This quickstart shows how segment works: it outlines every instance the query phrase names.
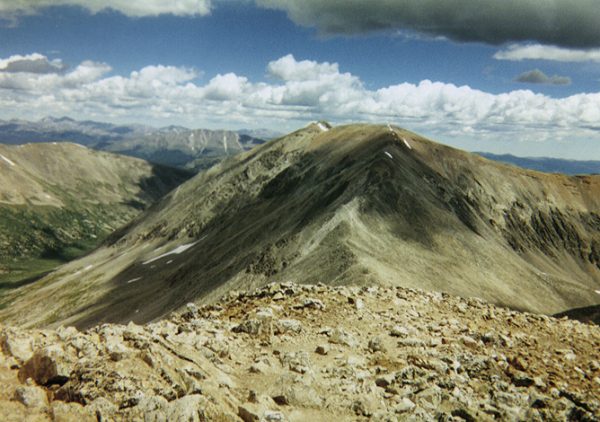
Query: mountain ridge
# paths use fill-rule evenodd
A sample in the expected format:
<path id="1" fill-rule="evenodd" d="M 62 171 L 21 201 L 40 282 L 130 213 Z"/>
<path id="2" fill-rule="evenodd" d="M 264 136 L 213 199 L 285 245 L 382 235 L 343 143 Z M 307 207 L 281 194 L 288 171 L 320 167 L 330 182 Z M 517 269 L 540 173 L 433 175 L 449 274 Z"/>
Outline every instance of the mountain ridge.
<path id="1" fill-rule="evenodd" d="M 499 305 L 549 314 L 598 303 L 600 220 L 600 178 L 593 176 L 571 177 L 539 173 L 499 164 L 481 157 L 435 143 L 409 131 L 383 125 L 352 125 L 330 128 L 322 124 L 314 124 L 213 167 L 176 189 L 148 212 L 108 240 L 98 253 L 70 264 L 43 280 L 40 292 L 33 286 L 16 300 L 12 309 L 0 312 L 8 321 L 25 320 L 20 310 L 35 305 L 35 295 L 53 294 L 72 284 L 73 274 L 91 264 L 94 268 L 78 278 L 78 294 L 88 298 L 76 307 L 62 306 L 59 313 L 46 312 L 26 321 L 28 325 L 74 324 L 86 327 L 101 322 L 151 321 L 191 301 L 211 302 L 233 290 L 255 288 L 272 281 L 294 281 L 304 283 L 401 285 L 483 298 Z"/>
<path id="2" fill-rule="evenodd" d="M 0 121 L 0 142 L 8 144 L 19 144 L 41 142 L 74 142 L 99 150 L 109 151 L 144 159 L 148 161 L 173 167 L 179 167 L 197 171 L 207 168 L 227 157 L 249 149 L 264 142 L 254 134 L 270 135 L 274 132 L 266 130 L 250 130 L 246 129 L 238 131 L 199 129 L 191 129 L 181 126 L 172 126 L 156 128 L 137 124 L 119 125 L 88 120 L 78 121 L 67 117 L 59 118 L 47 117 L 35 122 L 22 120 Z"/>

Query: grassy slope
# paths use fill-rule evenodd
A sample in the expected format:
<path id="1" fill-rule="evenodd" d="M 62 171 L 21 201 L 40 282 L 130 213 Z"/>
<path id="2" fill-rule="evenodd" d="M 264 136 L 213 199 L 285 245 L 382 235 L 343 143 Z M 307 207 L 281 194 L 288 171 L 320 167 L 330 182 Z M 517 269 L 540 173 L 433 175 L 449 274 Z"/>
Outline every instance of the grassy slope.
<path id="1" fill-rule="evenodd" d="M 188 178 L 188 173 L 149 164 L 139 160 L 93 151 L 71 144 L 38 144 L 19 147 L 0 146 L 0 152 L 16 164 L 12 166 L 5 161 L 1 178 L 4 186 L 0 187 L 0 287 L 0 293 L 49 271 L 59 265 L 74 259 L 94 249 L 113 231 L 130 220 L 167 192 Z"/>

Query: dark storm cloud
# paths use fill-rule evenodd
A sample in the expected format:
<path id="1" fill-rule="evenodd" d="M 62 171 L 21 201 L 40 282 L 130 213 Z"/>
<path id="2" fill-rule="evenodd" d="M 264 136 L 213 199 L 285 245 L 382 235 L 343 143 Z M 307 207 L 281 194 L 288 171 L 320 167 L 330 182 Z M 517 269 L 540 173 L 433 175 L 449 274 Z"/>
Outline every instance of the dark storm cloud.
<path id="1" fill-rule="evenodd" d="M 507 42 L 531 41 L 568 47 L 591 47 L 600 46 L 600 0 L 410 0 L 256 0 L 257 4 L 264 7 L 285 11 L 294 22 L 301 25 L 315 27 L 323 34 L 334 35 L 348 35 L 387 31 L 408 30 L 433 36 L 441 36 L 458 41 L 481 42 L 497 45 Z"/>
<path id="2" fill-rule="evenodd" d="M 530 71 L 523 73 L 516 78 L 515 79 L 516 82 L 537 84 L 562 85 L 570 85 L 572 80 L 568 77 L 555 75 L 551 76 L 546 75 L 545 73 L 538 69 L 535 69 Z"/>

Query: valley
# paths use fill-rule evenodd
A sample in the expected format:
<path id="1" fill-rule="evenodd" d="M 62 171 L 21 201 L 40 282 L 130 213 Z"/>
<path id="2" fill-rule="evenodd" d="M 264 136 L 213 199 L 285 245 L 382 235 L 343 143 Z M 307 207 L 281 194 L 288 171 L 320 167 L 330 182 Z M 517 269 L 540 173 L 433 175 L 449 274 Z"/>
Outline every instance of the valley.
<path id="1" fill-rule="evenodd" d="M 33 282 L 38 275 L 49 271 L 59 265 L 72 260 L 96 248 L 112 232 L 132 219 L 172 189 L 187 180 L 191 174 L 181 170 L 150 164 L 141 160 L 99 152 L 71 143 L 38 143 L 15 146 L 0 145 L 0 253 L 0 284 L 3 293 L 18 285 Z"/>

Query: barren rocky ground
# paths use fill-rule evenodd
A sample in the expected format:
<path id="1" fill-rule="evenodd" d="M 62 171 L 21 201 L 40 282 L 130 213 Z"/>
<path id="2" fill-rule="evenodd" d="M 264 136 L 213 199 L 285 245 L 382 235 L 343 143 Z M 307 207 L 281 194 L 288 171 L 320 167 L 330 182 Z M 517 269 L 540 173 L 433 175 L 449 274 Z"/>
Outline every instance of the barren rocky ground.
<path id="1" fill-rule="evenodd" d="M 444 294 L 397 287 L 335 287 L 287 284 L 272 284 L 250 293 L 231 293 L 217 304 L 200 307 L 190 304 L 185 311 L 149 325 L 101 325 L 82 332 L 70 327 L 53 330 L 27 330 L 0 326 L 0 419 L 4 421 L 36 420 L 259 421 L 403 420 L 470 421 L 503 420 L 559 420 L 596 421 L 600 416 L 600 328 L 595 325 L 508 310 L 477 299 L 464 299 Z"/>

